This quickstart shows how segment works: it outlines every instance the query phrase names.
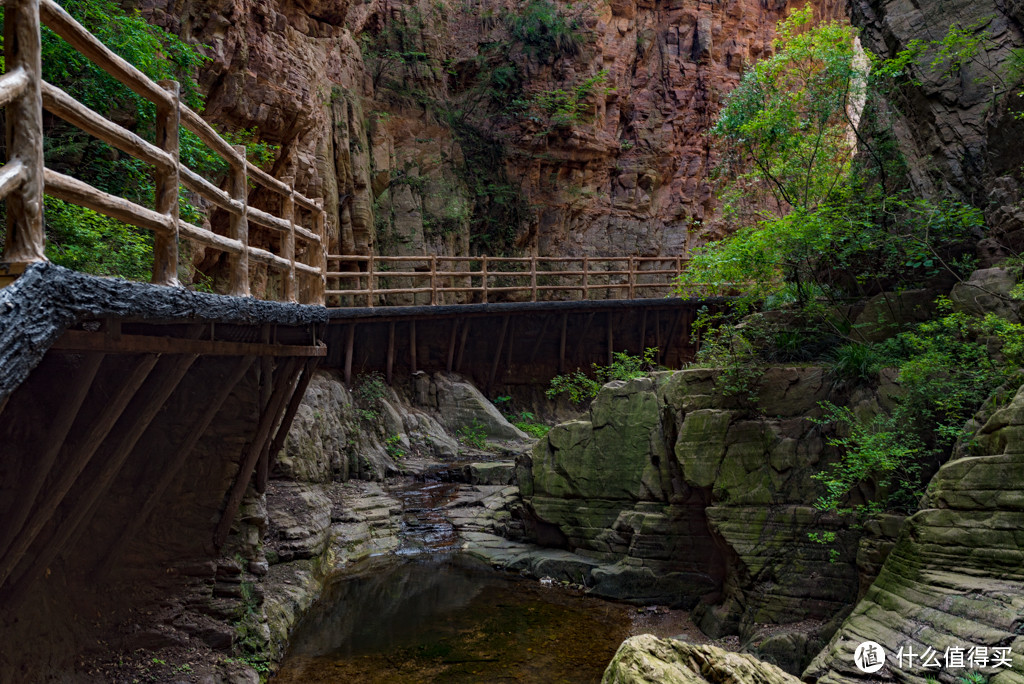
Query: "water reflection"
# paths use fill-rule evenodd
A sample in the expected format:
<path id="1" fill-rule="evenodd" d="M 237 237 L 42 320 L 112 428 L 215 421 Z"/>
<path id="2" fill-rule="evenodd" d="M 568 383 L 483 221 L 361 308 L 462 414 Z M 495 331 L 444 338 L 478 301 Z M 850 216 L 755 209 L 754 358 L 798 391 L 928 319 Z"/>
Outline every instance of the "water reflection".
<path id="1" fill-rule="evenodd" d="M 294 634 L 291 650 L 274 682 L 278 684 L 383 682 L 597 682 L 620 642 L 630 634 L 629 608 L 494 572 L 478 562 L 456 555 L 424 555 L 400 558 L 377 558 L 360 565 L 357 570 L 337 577 Z"/>

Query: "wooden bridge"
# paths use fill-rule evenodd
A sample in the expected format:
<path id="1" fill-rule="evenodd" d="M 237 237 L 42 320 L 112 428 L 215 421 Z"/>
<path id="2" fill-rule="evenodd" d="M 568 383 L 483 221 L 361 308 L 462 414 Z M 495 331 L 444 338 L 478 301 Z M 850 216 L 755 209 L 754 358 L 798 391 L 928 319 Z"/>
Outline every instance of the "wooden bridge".
<path id="1" fill-rule="evenodd" d="M 685 263 L 681 257 L 608 257 L 368 256 L 328 255 L 328 222 L 323 201 L 300 194 L 292 178 L 276 179 L 247 160 L 244 147 L 232 146 L 180 100 L 176 82 L 155 83 L 103 45 L 52 0 L 5 0 L 5 73 L 0 79 L 0 105 L 6 108 L 7 163 L 0 168 L 0 198 L 6 201 L 7 230 L 0 275 L 0 359 L 0 563 L 0 600 L 8 609 L 30 598 L 32 586 L 44 598 L 52 560 L 73 553 L 85 572 L 135 554 L 150 563 L 161 562 L 163 549 L 138 550 L 143 530 L 160 528 L 153 512 L 169 502 L 191 502 L 179 511 L 183 528 L 200 529 L 214 519 L 210 537 L 181 539 L 175 556 L 208 557 L 225 544 L 252 481 L 261 493 L 317 362 L 337 367 L 347 380 L 359 372 L 460 371 L 486 386 L 544 382 L 554 373 L 609 360 L 615 351 L 658 347 L 661 362 L 680 363 L 691 357 L 689 326 L 698 303 L 666 297 Z M 44 194 L 73 203 L 153 233 L 154 244 L 152 285 L 80 275 L 45 263 Z M 107 193 L 83 181 L 45 167 L 43 109 L 152 167 L 156 190 L 152 209 Z M 41 79 L 41 28 L 44 24 L 110 75 L 157 108 L 155 141 L 145 140 Z M 225 297 L 188 291 L 177 282 L 181 238 L 224 253 L 231 273 Z M 180 162 L 181 130 L 190 131 L 227 163 L 223 187 Z M 184 221 L 178 211 L 182 186 L 228 217 L 225 234 Z M 284 303 L 256 301 L 253 276 L 270 282 L 257 293 Z M 127 503 L 112 495 L 126 490 L 138 496 Z"/>

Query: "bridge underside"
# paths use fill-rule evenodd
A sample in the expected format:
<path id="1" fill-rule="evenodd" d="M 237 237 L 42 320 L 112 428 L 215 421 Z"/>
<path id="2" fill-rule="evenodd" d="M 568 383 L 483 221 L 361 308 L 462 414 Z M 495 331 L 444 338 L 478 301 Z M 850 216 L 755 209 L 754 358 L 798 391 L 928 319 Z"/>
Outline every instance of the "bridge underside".
<path id="1" fill-rule="evenodd" d="M 326 325 L 326 310 L 198 294 L 176 289 L 85 276 L 49 265 L 37 265 L 0 294 L 0 553 L 0 636 L 8 646 L 0 656 L 0 681 L 30 681 L 53 660 L 74 650 L 101 621 L 114 620 L 118 609 L 172 596 L 184 584 L 214 583 L 213 558 L 220 556 L 247 491 L 264 487 L 272 453 L 280 446 L 312 372 L 326 350 L 318 339 Z"/>
<path id="2" fill-rule="evenodd" d="M 559 373 L 611 362 L 613 352 L 642 353 L 645 348 L 657 348 L 657 362 L 673 368 L 693 359 L 696 349 L 691 339 L 692 323 L 697 309 L 704 304 L 717 307 L 718 303 L 666 298 L 658 299 L 477 304 L 472 305 L 334 309 L 330 311 L 330 322 L 325 336 L 328 346 L 327 364 L 342 370 L 347 379 L 362 373 L 379 372 L 389 377 L 420 371 L 454 371 L 472 379 L 480 387 L 491 389 L 521 385 L 543 385 Z"/>

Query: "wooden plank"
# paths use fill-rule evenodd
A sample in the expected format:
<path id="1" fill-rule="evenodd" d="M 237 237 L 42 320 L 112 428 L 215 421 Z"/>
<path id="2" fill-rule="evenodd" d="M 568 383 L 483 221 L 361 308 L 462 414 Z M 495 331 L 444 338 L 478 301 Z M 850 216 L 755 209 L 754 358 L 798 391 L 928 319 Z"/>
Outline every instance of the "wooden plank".
<path id="1" fill-rule="evenodd" d="M 682 309 L 676 315 L 673 320 L 668 337 L 666 341 L 667 348 L 663 357 L 666 363 L 667 363 L 675 338 L 676 331 L 684 312 Z"/>
<path id="2" fill-rule="evenodd" d="M 244 209 L 244 199 L 239 199 L 234 195 L 222 190 L 183 164 L 179 164 L 179 170 L 180 180 L 184 186 L 190 189 L 220 208 L 234 215 L 240 214 Z M 231 171 L 229 171 L 229 188 L 231 183 L 230 179 Z M 244 146 L 239 146 L 244 150 Z"/>
<path id="3" fill-rule="evenodd" d="M 47 488 L 45 499 L 41 501 L 0 560 L 0 588 L 4 584 L 45 525 L 50 521 L 55 512 L 122 414 L 132 398 L 155 366 L 159 357 L 155 355 L 148 355 L 139 360 L 123 380 L 119 383 L 112 396 L 104 398 L 104 410 L 80 438 L 65 441 L 62 445 L 58 461 L 61 467 L 53 484 Z"/>
<path id="4" fill-rule="evenodd" d="M 9 194 L 17 189 L 28 177 L 27 169 L 20 160 L 15 159 L 0 167 L 0 200 L 6 198 Z"/>
<path id="5" fill-rule="evenodd" d="M 19 160 L 23 165 L 24 178 L 12 188 L 6 198 L 6 239 L 3 260 L 4 264 L 26 264 L 45 260 L 45 239 L 43 219 L 43 192 L 44 180 L 41 175 L 44 165 L 43 142 L 44 137 L 41 102 L 41 44 L 39 20 L 39 0 L 9 0 L 6 4 L 4 25 L 5 67 L 10 70 L 23 69 L 29 78 L 20 95 L 6 107 L 6 154 L 8 160 Z"/>
<path id="6" fill-rule="evenodd" d="M 643 356 L 646 348 L 646 332 L 647 316 L 648 312 L 646 308 L 643 308 L 642 318 L 639 335 L 639 349 L 637 353 L 641 356 Z"/>
<path id="7" fill-rule="evenodd" d="M 261 412 L 266 411 L 269 405 L 273 388 L 274 372 L 274 357 L 264 356 L 260 358 L 259 406 Z M 257 466 L 256 491 L 261 494 L 265 492 L 269 468 L 268 455 L 265 453 L 260 456 Z M 262 343 L 267 344 L 271 343 L 271 333 L 270 326 L 264 325 L 261 332 L 262 336 Z"/>
<path id="8" fill-rule="evenodd" d="M 468 336 L 471 325 L 471 320 L 467 319 L 463 324 L 461 338 L 455 366 L 455 371 L 460 372 L 462 367 Z"/>
<path id="9" fill-rule="evenodd" d="M 180 87 L 177 82 L 168 80 L 159 82 L 172 98 L 170 106 L 158 104 L 156 119 L 156 144 L 174 160 L 172 169 L 156 168 L 154 173 L 155 197 L 154 210 L 165 216 L 171 228 L 171 232 L 157 232 L 154 237 L 152 282 L 159 285 L 177 286 L 179 213 L 179 190 L 180 184 L 178 171 L 180 115 Z"/>
<path id="10" fill-rule="evenodd" d="M 417 351 L 416 328 L 416 321 L 412 319 L 409 323 L 410 351 L 410 367 L 413 374 L 417 372 Z"/>
<path id="11" fill-rule="evenodd" d="M 269 463 L 272 470 L 277 457 L 284 445 L 290 427 L 320 361 L 320 358 L 311 358 L 305 362 L 299 381 L 289 399 L 287 407 L 282 417 L 269 450 Z"/>
<path id="12" fill-rule="evenodd" d="M 5 553 L 15 536 L 21 529 L 28 517 L 51 470 L 86 397 L 104 357 L 101 353 L 90 353 L 85 356 L 81 364 L 64 386 L 65 392 L 61 398 L 59 411 L 48 419 L 47 441 L 33 462 L 28 482 L 19 486 L 17 503 L 4 522 L 4 533 L 0 538 L 0 556 Z"/>
<path id="13" fill-rule="evenodd" d="M 168 223 L 168 217 L 124 199 L 99 190 L 84 182 L 49 169 L 44 169 L 45 187 L 46 194 L 88 208 L 116 219 L 125 223 L 166 235 L 172 232 L 172 228 Z"/>
<path id="14" fill-rule="evenodd" d="M 449 338 L 449 342 L 447 356 L 446 370 L 450 373 L 453 370 L 454 358 L 456 347 L 458 324 L 458 319 L 453 317 L 451 324 L 451 330 Z"/>
<path id="15" fill-rule="evenodd" d="M 326 345 L 310 346 L 231 342 L 142 335 L 124 335 L 115 340 L 104 334 L 84 331 L 68 330 L 52 345 L 52 349 L 71 351 L 89 351 L 109 353 L 139 353 L 194 354 L 217 356 L 275 356 L 315 357 L 326 356 Z"/>
<path id="16" fill-rule="evenodd" d="M 127 154 L 170 172 L 175 167 L 175 160 L 170 154 L 159 147 L 150 143 L 136 134 L 109 120 L 76 100 L 62 89 L 44 81 L 41 85 L 42 100 L 44 108 L 87 133 Z"/>
<path id="17" fill-rule="evenodd" d="M 52 0 L 42 0 L 39 4 L 39 12 L 44 23 L 94 64 L 140 96 L 160 106 L 169 107 L 173 105 L 169 94 L 132 65 L 111 51 L 56 3 Z"/>
<path id="18" fill-rule="evenodd" d="M 180 237 L 184 237 L 215 248 L 230 254 L 241 254 L 243 247 L 241 242 L 212 232 L 181 220 L 177 223 Z M 249 253 L 252 254 L 255 250 L 249 247 Z"/>
<path id="19" fill-rule="evenodd" d="M 15 604 L 27 595 L 29 587 L 49 566 L 58 553 L 66 549 L 69 543 L 81 531 L 86 531 L 101 502 L 141 437 L 148 429 L 154 418 L 174 392 L 198 355 L 162 358 L 133 401 L 129 411 L 120 419 L 111 434 L 112 442 L 98 462 L 98 472 L 89 483 L 79 486 L 80 494 L 71 504 L 51 538 L 44 544 L 28 568 L 16 577 L 11 577 L 9 592 Z"/>
<path id="20" fill-rule="evenodd" d="M 391 384 L 393 376 L 393 370 L 395 354 L 395 321 L 390 321 L 388 328 L 388 342 L 386 364 L 386 380 L 389 385 Z"/>
<path id="21" fill-rule="evenodd" d="M 613 325 L 612 314 L 609 310 L 606 314 L 607 344 L 607 365 L 611 366 L 614 360 L 613 331 Z"/>
<path id="22" fill-rule="evenodd" d="M 497 348 L 495 353 L 490 372 L 487 386 L 489 391 L 493 384 L 502 353 L 510 317 L 507 315 L 503 317 L 501 331 L 499 335 Z"/>
<path id="23" fill-rule="evenodd" d="M 567 328 L 567 322 L 568 314 L 563 312 L 562 318 L 559 351 L 559 373 L 565 373 L 565 352 Z"/>
<path id="24" fill-rule="evenodd" d="M 357 324 L 353 323 L 347 326 L 347 332 L 345 352 L 344 373 L 344 382 L 347 387 L 351 387 L 352 371 L 352 364 L 354 351 L 355 331 Z"/>
<path id="25" fill-rule="evenodd" d="M 577 339 L 576 345 L 573 350 L 573 358 L 578 361 L 580 358 L 580 353 L 584 344 L 589 341 L 588 335 L 595 316 L 595 312 L 590 312 L 587 316 L 582 332 Z"/>
<path id="26" fill-rule="evenodd" d="M 214 534 L 214 543 L 217 549 L 221 548 L 229 535 L 232 523 L 251 479 L 253 470 L 262 452 L 269 447 L 269 439 L 274 426 L 278 421 L 283 408 L 285 399 L 292 395 L 301 368 L 298 359 L 288 359 L 280 377 L 284 380 L 276 385 L 267 410 L 262 413 L 252 441 L 240 465 L 240 469 L 228 496 L 224 510 Z"/>
<path id="27" fill-rule="evenodd" d="M 242 357 L 223 381 L 216 384 L 216 392 L 208 398 L 198 423 L 183 433 L 184 438 L 180 445 L 172 451 L 174 457 L 162 467 L 157 483 L 147 496 L 143 504 L 135 515 L 131 517 L 127 525 L 104 556 L 104 560 L 97 574 L 101 578 L 107 576 L 116 564 L 121 550 L 127 546 L 148 520 L 171 484 L 177 480 L 178 475 L 188 460 L 196 446 L 234 390 L 253 365 L 256 357 Z"/>
<path id="28" fill-rule="evenodd" d="M 551 316 L 543 316 L 543 323 L 541 329 L 535 342 L 529 357 L 529 363 L 533 364 L 536 356 L 543 341 L 544 336 L 551 320 Z"/>
<path id="29" fill-rule="evenodd" d="M 0 79 L 0 108 L 6 107 L 11 102 L 22 95 L 26 91 L 30 84 L 30 78 L 26 69 L 22 66 L 15 66 L 7 71 Z"/>

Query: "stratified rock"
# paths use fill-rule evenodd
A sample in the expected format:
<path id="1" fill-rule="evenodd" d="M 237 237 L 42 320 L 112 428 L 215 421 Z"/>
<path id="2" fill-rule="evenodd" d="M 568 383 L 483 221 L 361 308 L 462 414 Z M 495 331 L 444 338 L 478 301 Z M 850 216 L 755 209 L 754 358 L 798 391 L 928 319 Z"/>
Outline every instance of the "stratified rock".
<path id="1" fill-rule="evenodd" d="M 731 652 L 715 646 L 693 644 L 673 639 L 662 639 L 646 634 L 629 638 L 620 647 L 604 674 L 601 684 L 799 684 L 799 680 L 773 665 L 760 661 L 751 655 Z"/>
<path id="2" fill-rule="evenodd" d="M 894 657 L 900 648 L 911 648 L 918 654 L 930 647 L 942 655 L 947 647 L 989 647 L 1010 647 L 1012 666 L 995 668 L 966 665 L 966 669 L 983 671 L 993 684 L 1024 682 L 1024 551 L 1020 540 L 1024 524 L 1024 496 L 1020 484 L 1024 477 L 1024 386 L 1008 406 L 996 411 L 974 437 L 973 455 L 949 461 L 932 480 L 923 508 L 906 521 L 895 546 L 868 592 L 829 644 L 806 670 L 803 677 L 820 682 L 885 681 L 923 683 L 926 677 L 941 674 L 942 682 L 963 672 L 923 670 L 918 659 L 911 665 Z M 864 675 L 854 666 L 853 651 L 864 640 L 873 640 L 888 650 L 887 667 L 874 675 Z"/>
<path id="3" fill-rule="evenodd" d="M 757 395 L 756 409 L 741 397 L 725 397 L 716 386 L 717 370 L 695 369 L 606 384 L 592 404 L 588 420 L 569 421 L 553 428 L 518 465 L 518 482 L 538 540 L 598 562 L 587 574 L 587 583 L 597 595 L 691 606 L 704 597 L 694 614 L 701 628 L 715 637 L 738 633 L 752 651 L 765 644 L 777 658 L 784 634 L 773 641 L 762 637 L 763 627 L 793 624 L 794 657 L 785 664 L 797 673 L 837 626 L 827 621 L 857 600 L 860 581 L 856 558 L 858 532 L 813 507 L 823 486 L 811 477 L 837 456 L 814 418 L 820 414 L 819 402 L 831 398 L 832 384 L 821 368 L 769 368 L 752 391 Z M 844 402 L 862 413 L 877 410 L 879 397 L 865 393 Z M 836 541 L 829 546 L 810 539 L 809 533 L 834 532 Z M 875 555 L 886 551 L 879 526 Z M 867 572 L 878 567 L 865 561 Z"/>

